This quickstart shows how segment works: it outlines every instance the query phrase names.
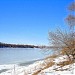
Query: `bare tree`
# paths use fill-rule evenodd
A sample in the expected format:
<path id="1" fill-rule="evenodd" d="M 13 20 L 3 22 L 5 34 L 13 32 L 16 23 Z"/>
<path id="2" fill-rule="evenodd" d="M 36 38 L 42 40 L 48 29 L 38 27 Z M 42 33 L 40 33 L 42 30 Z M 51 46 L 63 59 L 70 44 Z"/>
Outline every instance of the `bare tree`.
<path id="1" fill-rule="evenodd" d="M 75 21 L 75 13 L 74 15 L 75 11 L 75 2 L 73 2 L 69 5 L 68 9 L 70 12 L 71 13 L 72 11 L 72 14 L 69 14 L 67 18 L 66 19 L 66 20 L 68 24 L 72 31 L 73 29 L 74 31 Z"/>
<path id="2" fill-rule="evenodd" d="M 69 5 L 68 10 L 73 11 L 75 11 L 75 2 L 73 2 Z"/>
<path id="3" fill-rule="evenodd" d="M 70 30 L 70 33 L 69 31 L 67 32 L 65 31 L 64 33 L 61 29 L 54 32 L 49 32 L 49 41 L 50 41 L 52 45 L 54 50 L 60 53 L 61 52 L 64 54 L 66 54 L 70 60 L 71 60 L 71 59 L 75 61 L 75 34 L 74 30 L 75 22 L 75 18 L 74 14 L 70 15 L 72 14 L 68 15 L 68 18 L 67 16 L 66 20 L 69 26 Z M 69 6 L 69 10 L 72 12 L 74 12 L 75 10 L 75 2 L 74 2 Z M 72 57 L 72 58 L 69 57 L 73 56 Z"/>
<path id="4" fill-rule="evenodd" d="M 74 35 L 70 33 L 66 32 L 62 32 L 61 30 L 57 30 L 56 32 L 49 32 L 49 40 L 52 40 L 50 41 L 52 45 L 54 50 L 60 53 L 61 51 L 69 57 L 70 60 L 70 55 L 72 55 L 73 59 L 75 59 L 75 33 Z M 74 37 L 72 37 L 73 35 Z"/>

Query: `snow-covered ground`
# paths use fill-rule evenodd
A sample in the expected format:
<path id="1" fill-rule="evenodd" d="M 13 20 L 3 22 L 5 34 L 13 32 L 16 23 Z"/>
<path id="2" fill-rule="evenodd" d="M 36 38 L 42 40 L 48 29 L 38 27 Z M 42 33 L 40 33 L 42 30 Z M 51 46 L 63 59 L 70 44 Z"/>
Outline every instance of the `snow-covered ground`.
<path id="1" fill-rule="evenodd" d="M 74 75 L 75 73 L 75 64 L 72 64 L 61 67 L 57 65 L 59 63 L 63 61 L 66 61 L 67 59 L 67 57 L 65 56 L 59 56 L 61 57 L 57 57 L 54 59 L 48 59 L 40 61 L 38 61 L 28 66 L 21 66 L 14 64 L 4 65 L 0 65 L 0 74 L 1 75 L 35 75 L 35 74 L 38 75 Z M 52 60 L 55 64 L 50 67 L 46 68 L 44 67 L 48 64 L 46 63 L 50 63 Z M 5 72 L 1 72 L 1 71 L 3 71 Z M 45 68 L 45 69 L 44 70 L 44 68 Z M 58 70 L 58 71 L 57 72 L 57 70 Z M 36 73 L 37 73 L 38 74 L 36 74 Z"/>

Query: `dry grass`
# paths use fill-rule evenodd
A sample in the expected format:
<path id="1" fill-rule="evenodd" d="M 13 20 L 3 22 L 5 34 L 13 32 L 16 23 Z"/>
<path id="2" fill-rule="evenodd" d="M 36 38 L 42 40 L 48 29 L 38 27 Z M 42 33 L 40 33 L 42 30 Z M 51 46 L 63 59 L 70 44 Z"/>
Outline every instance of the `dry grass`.
<path id="1" fill-rule="evenodd" d="M 49 64 L 48 62 L 47 64 L 44 68 L 43 70 L 48 68 L 54 65 L 55 64 L 52 60 Z"/>
<path id="2" fill-rule="evenodd" d="M 32 75 L 39 75 L 37 74 L 41 73 L 41 71 L 46 69 L 54 65 L 56 63 L 52 61 L 54 60 L 52 59 L 56 59 L 54 58 L 58 57 L 58 55 L 51 55 L 53 56 L 49 56 L 45 58 L 44 63 L 42 63 L 40 67 L 42 68 L 38 70 L 33 73 Z M 61 71 L 66 70 L 68 69 L 63 69 L 61 68 L 67 65 L 72 64 L 73 64 L 73 61 L 67 60 L 66 61 L 60 62 L 56 65 L 61 67 L 60 68 L 59 70 L 58 68 L 53 70 L 57 71 Z"/>
<path id="3" fill-rule="evenodd" d="M 53 59 L 57 57 L 59 55 L 52 55 L 45 58 L 46 59 Z"/>
<path id="4" fill-rule="evenodd" d="M 38 71 L 32 74 L 33 75 L 38 75 L 41 71 L 42 70 L 38 70 Z"/>
<path id="5" fill-rule="evenodd" d="M 45 59 L 46 63 L 45 61 L 46 64 L 42 63 L 44 64 L 41 64 L 41 66 L 46 66 L 40 70 L 37 71 L 33 74 L 31 75 L 38 75 L 41 71 L 50 67 L 54 65 L 55 63 L 51 60 L 49 61 L 51 62 L 47 62 L 50 60 L 48 59 L 54 59 L 58 56 L 56 55 L 52 55 L 54 56 L 50 56 Z M 58 66 L 63 67 L 65 66 L 73 63 L 73 61 L 68 60 L 66 61 L 60 62 L 56 65 Z M 55 71 L 61 71 L 59 70 L 63 71 L 64 70 L 68 70 L 66 69 L 55 69 Z"/>
<path id="6" fill-rule="evenodd" d="M 62 67 L 66 65 L 73 64 L 73 61 L 68 60 L 66 61 L 60 62 L 60 63 L 56 65 Z"/>
<path id="7" fill-rule="evenodd" d="M 64 66 L 68 65 L 73 64 L 73 61 L 71 61 L 67 60 L 67 61 L 60 62 L 60 63 L 56 65 L 61 67 L 57 68 L 56 68 L 52 70 L 59 71 L 64 71 L 69 69 L 70 67 L 69 65 L 69 68 L 67 68 L 63 69 Z"/>
<path id="8" fill-rule="evenodd" d="M 54 65 L 54 62 L 52 61 L 48 63 L 47 63 L 45 67 L 40 70 L 37 71 L 33 74 L 31 75 L 38 75 L 41 71 L 50 67 Z"/>

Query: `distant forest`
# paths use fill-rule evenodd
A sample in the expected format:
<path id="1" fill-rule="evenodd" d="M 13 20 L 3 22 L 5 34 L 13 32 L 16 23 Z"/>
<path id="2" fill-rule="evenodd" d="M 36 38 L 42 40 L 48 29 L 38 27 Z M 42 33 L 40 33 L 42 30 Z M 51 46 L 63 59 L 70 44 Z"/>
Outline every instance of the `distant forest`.
<path id="1" fill-rule="evenodd" d="M 39 46 L 29 45 L 16 44 L 9 44 L 0 42 L 0 48 L 8 48 L 6 47 L 11 48 L 39 48 Z"/>

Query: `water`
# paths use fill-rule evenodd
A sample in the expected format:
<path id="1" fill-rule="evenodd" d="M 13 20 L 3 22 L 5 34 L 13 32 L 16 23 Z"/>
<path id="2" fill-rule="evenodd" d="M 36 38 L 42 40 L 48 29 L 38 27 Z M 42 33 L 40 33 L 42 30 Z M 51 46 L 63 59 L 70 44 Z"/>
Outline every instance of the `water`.
<path id="1" fill-rule="evenodd" d="M 36 49 L 32 48 L 0 48 L 0 65 L 3 64 L 14 64 L 12 63 L 16 64 L 14 63 L 26 62 L 40 59 L 44 58 L 44 57 L 47 55 L 43 54 L 42 50 L 38 48 L 39 49 L 35 48 Z"/>

